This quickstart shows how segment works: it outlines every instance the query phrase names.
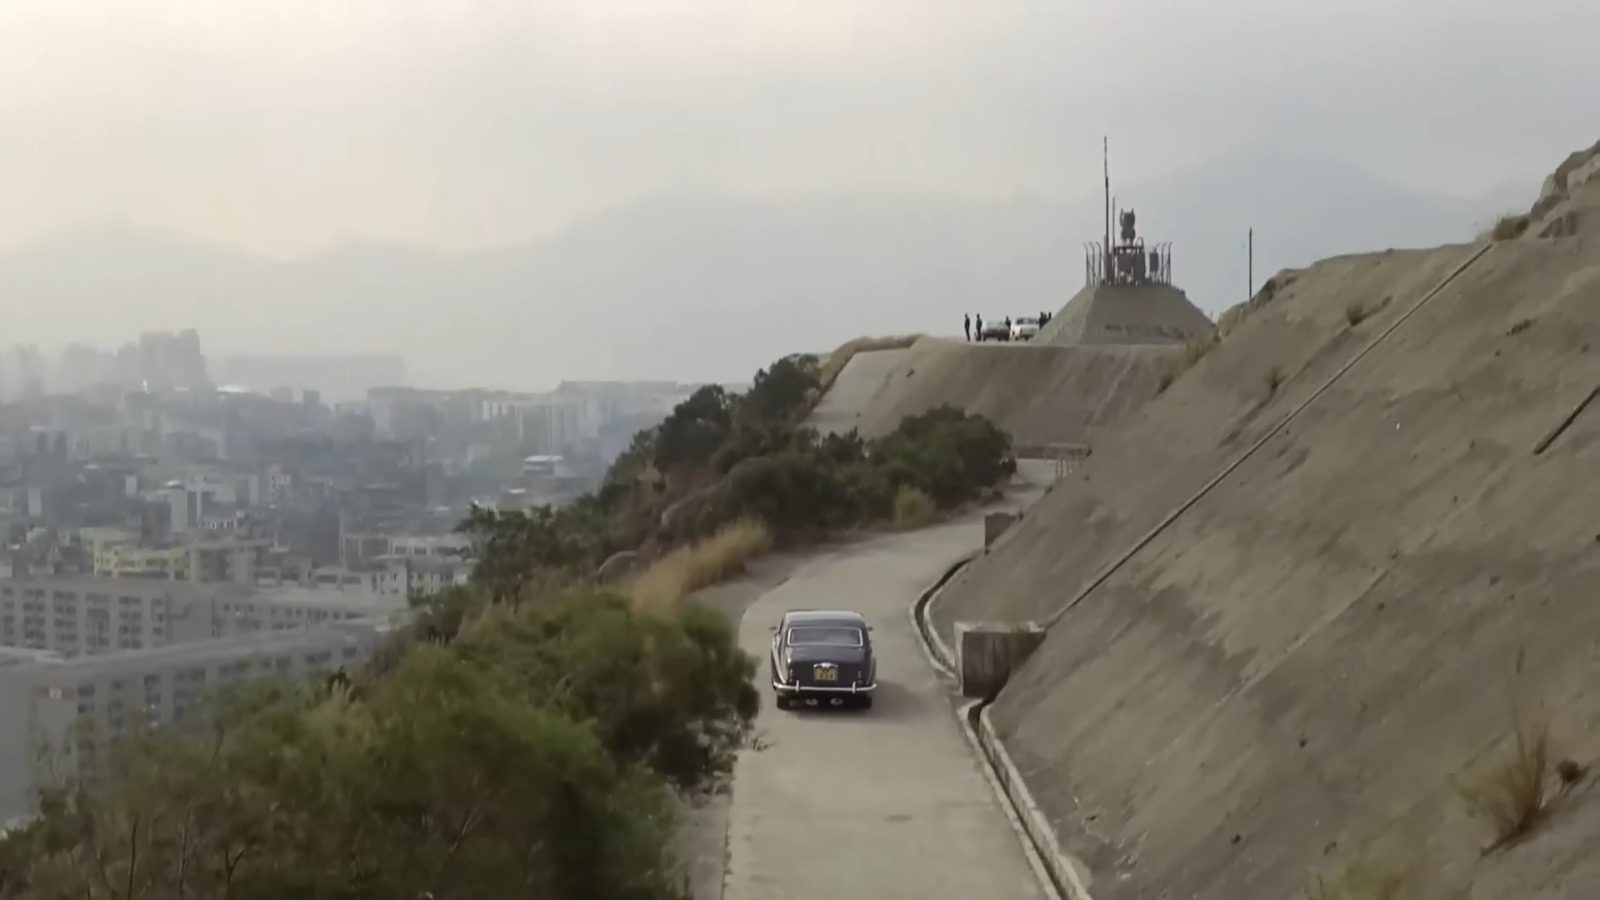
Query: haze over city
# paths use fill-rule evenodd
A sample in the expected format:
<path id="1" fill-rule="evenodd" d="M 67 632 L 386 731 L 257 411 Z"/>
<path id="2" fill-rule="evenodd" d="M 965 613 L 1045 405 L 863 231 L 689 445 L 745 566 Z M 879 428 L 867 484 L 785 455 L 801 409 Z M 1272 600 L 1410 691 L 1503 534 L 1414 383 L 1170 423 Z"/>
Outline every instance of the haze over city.
<path id="1" fill-rule="evenodd" d="M 1592 61 L 1600 8 L 1593 0 L 1187 0 L 8 0 L 0 3 L 0 744 L 0 899 L 727 900 L 1594 900 L 1600 879 L 1600 603 L 1600 152 Z"/>
<path id="2" fill-rule="evenodd" d="M 1100 235 L 1100 137 L 1111 136 L 1113 186 L 1155 239 L 1172 240 L 1191 297 L 1213 314 L 1245 294 L 1244 230 L 1257 227 L 1256 278 L 1329 252 L 1455 240 L 1527 196 L 1560 151 L 1582 141 L 1591 99 L 1566 62 L 1583 56 L 1600 11 L 1576 0 L 1538 0 L 1511 18 L 1487 2 L 1289 4 L 1233 0 L 1221 4 L 959 3 L 419 2 L 224 4 L 65 1 L 0 8 L 0 113 L 17 136 L 0 154 L 9 185 L 0 200 L 0 287 L 10 336 L 54 346 L 77 340 L 112 345 L 145 327 L 195 327 L 217 351 L 400 353 L 419 383 L 540 389 L 566 376 L 736 379 L 795 345 L 823 348 L 860 332 L 954 331 L 959 315 L 1013 296 L 1019 309 L 1058 307 L 1081 278 L 1081 244 Z"/>

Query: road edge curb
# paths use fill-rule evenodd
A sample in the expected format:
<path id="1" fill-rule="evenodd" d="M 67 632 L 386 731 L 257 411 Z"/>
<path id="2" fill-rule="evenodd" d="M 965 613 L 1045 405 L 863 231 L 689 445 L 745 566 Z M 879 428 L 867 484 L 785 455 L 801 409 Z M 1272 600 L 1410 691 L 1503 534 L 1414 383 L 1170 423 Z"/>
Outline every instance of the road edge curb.
<path id="1" fill-rule="evenodd" d="M 1072 860 L 1061 852 L 1055 833 L 993 729 L 987 714 L 988 700 L 980 699 L 962 705 L 957 713 L 958 724 L 1020 845 L 1037 882 L 1050 900 L 1092 900 Z M 946 679 L 956 679 L 953 654 L 929 621 L 928 610 L 947 583 L 979 554 L 974 552 L 959 559 L 936 581 L 921 593 L 908 611 L 918 643 L 931 665 Z"/>

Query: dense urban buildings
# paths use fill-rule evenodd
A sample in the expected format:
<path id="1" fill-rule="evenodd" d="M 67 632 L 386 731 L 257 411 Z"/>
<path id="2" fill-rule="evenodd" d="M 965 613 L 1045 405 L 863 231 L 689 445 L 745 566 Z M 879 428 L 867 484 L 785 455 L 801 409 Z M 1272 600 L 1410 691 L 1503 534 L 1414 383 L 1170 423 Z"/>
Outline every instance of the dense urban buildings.
<path id="1" fill-rule="evenodd" d="M 32 345 L 0 350 L 0 720 L 9 724 L 0 744 L 0 824 L 27 812 L 32 791 L 41 784 L 101 770 L 109 747 L 136 725 L 180 723 L 218 686 L 261 675 L 326 675 L 362 661 L 408 608 L 408 599 L 466 583 L 474 563 L 471 542 L 454 530 L 474 504 L 505 508 L 564 503 L 593 487 L 634 433 L 659 421 L 697 386 L 666 382 L 565 382 L 546 392 L 427 390 L 398 384 L 404 366 L 389 358 L 230 357 L 215 373 L 194 330 L 147 333 L 115 351 L 74 345 L 53 356 Z"/>

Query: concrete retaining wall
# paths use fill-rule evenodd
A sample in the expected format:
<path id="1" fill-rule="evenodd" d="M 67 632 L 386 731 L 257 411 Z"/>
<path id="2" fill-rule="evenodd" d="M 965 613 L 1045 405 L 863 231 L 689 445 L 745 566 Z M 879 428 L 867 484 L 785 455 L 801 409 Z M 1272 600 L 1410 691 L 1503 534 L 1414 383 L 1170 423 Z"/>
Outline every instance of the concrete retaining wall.
<path id="1" fill-rule="evenodd" d="M 1019 518 L 1015 513 L 997 512 L 986 515 L 984 522 L 985 533 L 984 542 L 985 547 L 989 547 Z"/>
<path id="2" fill-rule="evenodd" d="M 995 695 L 1044 639 L 1045 629 L 1037 623 L 979 623 L 964 622 L 956 624 L 956 670 L 962 695 L 970 697 L 989 697 Z"/>

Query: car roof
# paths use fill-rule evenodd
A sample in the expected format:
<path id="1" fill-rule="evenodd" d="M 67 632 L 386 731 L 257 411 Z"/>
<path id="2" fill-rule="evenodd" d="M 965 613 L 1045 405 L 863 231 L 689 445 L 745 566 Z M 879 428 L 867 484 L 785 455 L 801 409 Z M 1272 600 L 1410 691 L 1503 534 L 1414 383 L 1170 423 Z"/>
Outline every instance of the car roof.
<path id="1" fill-rule="evenodd" d="M 860 614 L 852 611 L 836 610 L 791 610 L 785 614 L 784 620 L 787 625 L 833 625 L 865 627 L 865 618 Z"/>

